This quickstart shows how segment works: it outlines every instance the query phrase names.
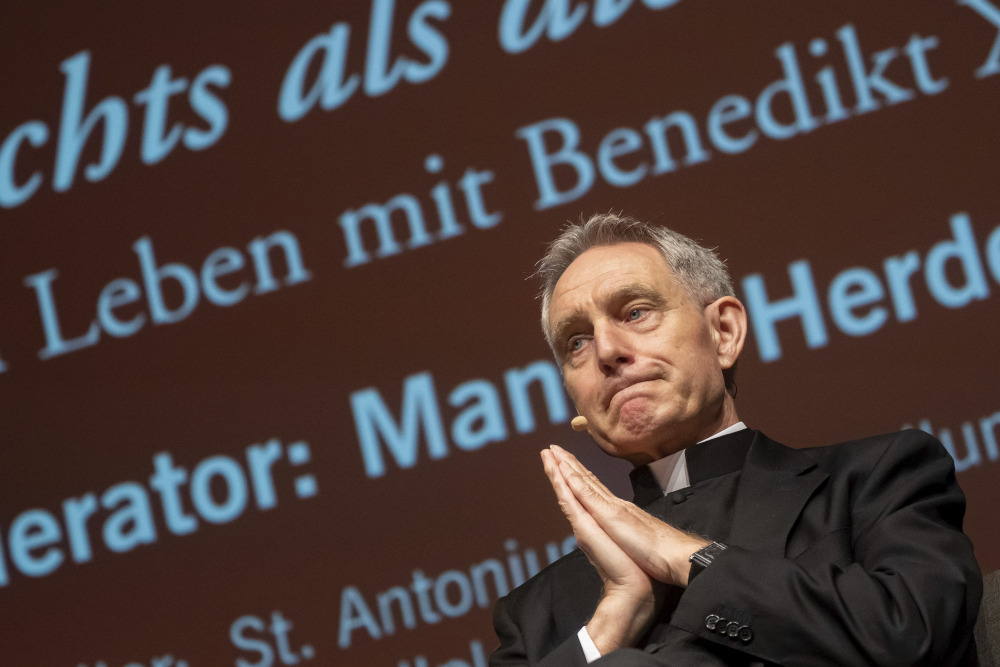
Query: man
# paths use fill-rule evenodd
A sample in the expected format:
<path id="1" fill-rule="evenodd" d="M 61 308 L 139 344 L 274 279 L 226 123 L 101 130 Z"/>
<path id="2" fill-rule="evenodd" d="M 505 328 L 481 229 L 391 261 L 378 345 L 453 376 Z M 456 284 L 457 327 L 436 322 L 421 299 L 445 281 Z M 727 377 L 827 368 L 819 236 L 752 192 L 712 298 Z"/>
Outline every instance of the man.
<path id="1" fill-rule="evenodd" d="M 565 230 L 540 263 L 543 330 L 563 373 L 565 386 L 592 437 L 605 452 L 634 464 L 635 505 L 616 498 L 569 453 L 554 445 L 542 452 L 543 466 L 580 547 L 499 601 L 493 619 L 501 642 L 490 665 L 677 665 L 780 664 L 785 665 L 964 664 L 983 586 L 969 540 L 960 532 L 965 500 L 956 483 L 952 461 L 938 441 L 915 430 L 814 449 L 789 449 L 744 426 L 736 412 L 734 372 L 748 329 L 745 309 L 735 295 L 724 264 L 711 251 L 676 233 L 615 215 L 601 215 Z"/>

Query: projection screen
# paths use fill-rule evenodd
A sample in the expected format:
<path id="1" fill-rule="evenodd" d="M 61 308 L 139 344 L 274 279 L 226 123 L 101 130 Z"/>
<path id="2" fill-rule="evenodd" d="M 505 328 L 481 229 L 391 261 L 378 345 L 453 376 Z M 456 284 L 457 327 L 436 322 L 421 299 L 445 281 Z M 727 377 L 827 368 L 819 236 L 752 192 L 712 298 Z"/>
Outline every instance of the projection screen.
<path id="1" fill-rule="evenodd" d="M 738 375 L 737 407 L 745 423 L 797 448 L 912 427 L 932 432 L 950 449 L 968 502 L 965 525 L 984 573 L 1000 568 L 995 508 L 998 499 L 1000 218 L 996 160 L 1000 143 L 1000 5 L 994 0 L 894 0 L 827 3 L 651 0 L 374 0 L 235 3 L 208 0 L 197 4 L 7 3 L 1 12 L 4 100 L 0 108 L 0 433 L 0 661 L 5 665 L 88 667 L 299 664 L 482 667 L 496 642 L 490 620 L 494 600 L 574 545 L 539 463 L 538 451 L 552 442 L 567 446 L 626 498 L 627 468 L 568 427 L 574 411 L 539 329 L 534 264 L 566 222 L 609 210 L 670 227 L 719 249 L 753 323 Z"/>

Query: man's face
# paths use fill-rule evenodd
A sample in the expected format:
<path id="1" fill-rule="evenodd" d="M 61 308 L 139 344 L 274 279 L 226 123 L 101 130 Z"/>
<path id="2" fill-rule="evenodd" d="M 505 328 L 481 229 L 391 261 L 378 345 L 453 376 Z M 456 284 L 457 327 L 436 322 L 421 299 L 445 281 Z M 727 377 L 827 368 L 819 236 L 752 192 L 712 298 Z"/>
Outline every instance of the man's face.
<path id="1" fill-rule="evenodd" d="M 637 242 L 591 248 L 573 261 L 554 286 L 548 317 L 556 353 L 562 365 L 565 387 L 580 413 L 587 418 L 591 435 L 607 453 L 640 465 L 667 455 L 707 437 L 725 426 L 725 385 L 721 370 L 733 362 L 719 356 L 719 320 L 717 308 L 691 303 L 657 249 Z"/>

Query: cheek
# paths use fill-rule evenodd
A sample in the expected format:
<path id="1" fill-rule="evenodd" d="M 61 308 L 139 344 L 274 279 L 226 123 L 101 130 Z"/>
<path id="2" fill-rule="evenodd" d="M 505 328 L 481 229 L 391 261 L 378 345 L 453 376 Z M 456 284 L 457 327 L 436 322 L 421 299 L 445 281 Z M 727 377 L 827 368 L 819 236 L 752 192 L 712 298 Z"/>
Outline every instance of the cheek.
<path id="1" fill-rule="evenodd" d="M 579 411 L 583 411 L 590 407 L 596 400 L 598 384 L 583 374 L 577 373 L 573 373 L 572 375 L 568 374 L 564 380 L 563 386 L 572 403 Z"/>
<path id="2" fill-rule="evenodd" d="M 565 373 L 563 383 L 564 389 L 571 400 L 575 405 L 579 405 L 580 390 L 579 392 L 580 379 L 576 373 Z"/>
<path id="3" fill-rule="evenodd" d="M 715 352 L 715 347 L 708 332 L 692 332 L 692 335 L 684 337 L 684 341 L 675 343 L 677 352 L 674 356 L 675 365 L 681 372 L 683 383 L 690 385 L 702 385 L 714 382 L 714 376 L 721 372 Z"/>

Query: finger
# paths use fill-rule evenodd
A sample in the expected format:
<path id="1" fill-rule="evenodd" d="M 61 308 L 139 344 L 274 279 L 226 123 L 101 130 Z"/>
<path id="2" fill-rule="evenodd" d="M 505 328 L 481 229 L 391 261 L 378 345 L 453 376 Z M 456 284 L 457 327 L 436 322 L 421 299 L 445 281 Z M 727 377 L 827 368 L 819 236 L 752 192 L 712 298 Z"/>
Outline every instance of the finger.
<path id="1" fill-rule="evenodd" d="M 568 484 L 557 462 L 550 451 L 544 449 L 541 453 L 544 469 L 563 512 L 572 523 L 577 520 L 577 514 L 585 514 L 586 512 L 580 505 Z"/>
<path id="2" fill-rule="evenodd" d="M 605 579 L 618 583 L 627 580 L 629 576 L 635 576 L 635 564 L 580 503 L 569 487 L 551 451 L 542 451 L 541 456 L 546 472 L 556 494 L 561 509 L 571 525 L 578 544 Z"/>
<path id="3" fill-rule="evenodd" d="M 557 462 L 549 450 L 543 450 L 540 454 L 543 464 L 544 471 L 549 480 L 558 500 L 562 502 L 565 496 L 572 495 L 560 469 Z"/>
<path id="4" fill-rule="evenodd" d="M 613 494 L 569 452 L 560 449 L 552 459 L 559 460 L 558 467 L 564 483 L 572 492 L 576 500 L 607 536 L 632 560 L 651 576 L 661 581 L 671 581 L 677 577 L 665 560 L 663 551 L 672 549 L 681 532 L 639 509 L 634 505 L 619 498 Z"/>
<path id="5" fill-rule="evenodd" d="M 563 473 L 551 452 L 544 449 L 541 455 L 544 468 L 557 498 L 560 508 L 576 531 L 578 528 L 586 530 L 600 530 L 596 522 L 581 504 L 567 482 Z"/>
<path id="6" fill-rule="evenodd" d="M 556 445 L 552 445 L 551 448 L 560 464 L 564 463 L 585 483 L 589 486 L 593 487 L 594 491 L 605 498 L 616 498 L 604 484 L 572 454 Z"/>
<path id="7" fill-rule="evenodd" d="M 621 511 L 627 503 L 613 494 L 595 477 L 586 471 L 571 467 L 565 460 L 559 464 L 561 474 L 566 483 L 573 493 L 589 512 L 595 515 Z"/>
<path id="8" fill-rule="evenodd" d="M 577 502 L 605 535 L 632 561 L 653 579 L 669 583 L 686 582 L 686 564 L 689 553 L 704 544 L 697 544 L 704 541 L 682 532 L 614 495 L 584 466 L 569 452 L 553 445 L 551 450 L 564 484 L 569 488 Z"/>

